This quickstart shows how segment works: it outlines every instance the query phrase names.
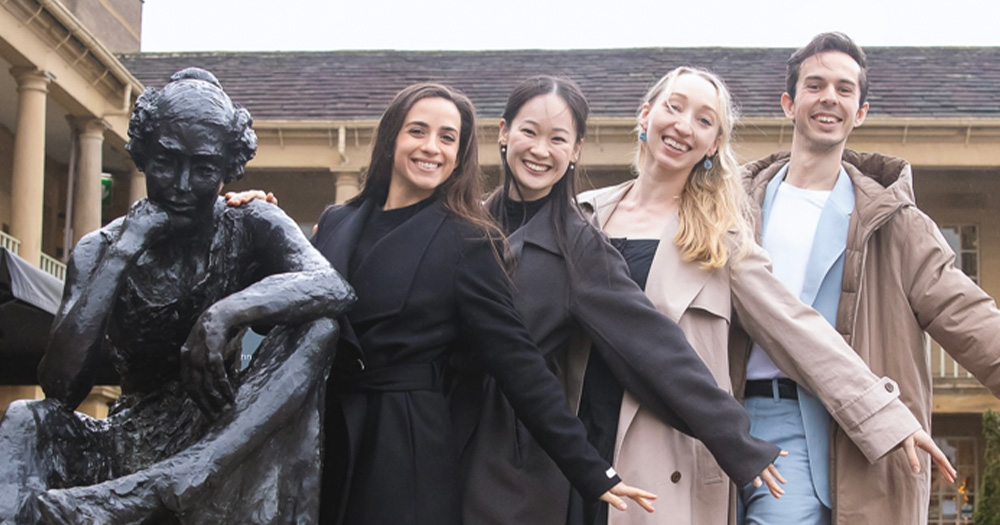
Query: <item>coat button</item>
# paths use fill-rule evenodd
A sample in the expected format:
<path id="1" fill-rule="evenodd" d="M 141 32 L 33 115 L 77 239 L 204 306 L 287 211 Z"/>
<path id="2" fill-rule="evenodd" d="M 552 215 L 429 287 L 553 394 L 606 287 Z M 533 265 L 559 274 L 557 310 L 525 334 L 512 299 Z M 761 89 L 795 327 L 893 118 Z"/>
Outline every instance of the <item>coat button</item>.
<path id="1" fill-rule="evenodd" d="M 682 476 L 680 472 L 678 471 L 674 471 L 676 472 L 673 472 L 670 478 L 671 482 L 675 483 L 675 484 L 679 482 L 680 481 Z"/>
<path id="2" fill-rule="evenodd" d="M 885 390 L 890 393 L 892 393 L 894 390 L 894 385 L 891 383 L 886 383 L 885 386 Z"/>
<path id="3" fill-rule="evenodd" d="M 365 365 L 363 361 L 360 358 L 356 360 L 356 365 L 359 367 L 357 368 L 361 371 L 364 371 L 365 369 Z"/>

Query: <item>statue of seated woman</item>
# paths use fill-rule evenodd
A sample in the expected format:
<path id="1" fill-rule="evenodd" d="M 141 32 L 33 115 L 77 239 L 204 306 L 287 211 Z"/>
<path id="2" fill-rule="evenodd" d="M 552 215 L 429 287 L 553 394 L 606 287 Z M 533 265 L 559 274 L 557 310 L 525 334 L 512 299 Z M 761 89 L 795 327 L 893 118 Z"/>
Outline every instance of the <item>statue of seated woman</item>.
<path id="1" fill-rule="evenodd" d="M 246 523 L 315 522 L 318 518 L 322 440 L 321 435 L 322 399 L 337 332 L 335 320 L 355 301 L 352 289 L 308 242 L 296 224 L 277 207 L 261 203 L 231 209 L 218 197 L 223 184 L 241 177 L 257 146 L 250 113 L 232 102 L 212 73 L 193 68 L 176 73 L 162 90 L 147 89 L 138 99 L 130 121 L 128 151 L 146 178 L 148 197 L 135 203 L 125 216 L 82 238 L 72 253 L 63 301 L 56 317 L 38 377 L 47 399 L 12 403 L 0 424 L 0 523 Z M 97 420 L 73 411 L 91 390 L 101 356 L 109 355 L 121 376 L 122 395 L 107 419 Z M 274 326 L 245 371 L 239 369 L 239 334 L 250 324 Z"/>

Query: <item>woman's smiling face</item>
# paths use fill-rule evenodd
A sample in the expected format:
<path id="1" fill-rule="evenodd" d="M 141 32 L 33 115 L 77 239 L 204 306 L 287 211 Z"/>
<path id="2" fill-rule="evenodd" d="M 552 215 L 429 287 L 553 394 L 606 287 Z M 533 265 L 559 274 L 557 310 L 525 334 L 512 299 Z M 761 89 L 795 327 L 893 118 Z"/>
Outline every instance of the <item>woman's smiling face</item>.
<path id="1" fill-rule="evenodd" d="M 578 160 L 582 142 L 578 137 L 572 112 L 564 100 L 556 94 L 551 93 L 537 96 L 524 103 L 511 122 L 500 121 L 500 142 L 507 145 L 506 161 L 519 187 L 511 191 L 510 197 L 516 200 L 534 201 L 548 195 L 553 187 L 566 174 L 569 164 Z"/>
<path id="2" fill-rule="evenodd" d="M 671 86 L 650 103 L 644 105 L 640 115 L 640 125 L 647 133 L 646 147 L 648 152 L 646 163 L 652 163 L 649 167 L 662 172 L 688 175 L 697 163 L 707 156 L 713 155 L 718 148 L 720 121 L 719 96 L 717 90 L 709 81 L 694 74 L 682 74 L 673 81 Z"/>
<path id="3" fill-rule="evenodd" d="M 431 196 L 436 188 L 448 179 L 455 170 L 460 143 L 461 116 L 455 104 L 443 98 L 434 97 L 418 100 L 409 110 L 396 137 L 389 194 L 394 195 L 393 202 L 412 204 Z"/>

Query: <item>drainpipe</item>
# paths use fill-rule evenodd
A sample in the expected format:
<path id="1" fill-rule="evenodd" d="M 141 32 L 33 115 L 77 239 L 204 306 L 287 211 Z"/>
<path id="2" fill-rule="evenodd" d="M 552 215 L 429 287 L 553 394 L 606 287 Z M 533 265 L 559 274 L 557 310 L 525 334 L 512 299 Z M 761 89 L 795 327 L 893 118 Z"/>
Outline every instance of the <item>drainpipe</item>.
<path id="1" fill-rule="evenodd" d="M 349 163 L 349 159 L 346 155 L 346 126 L 341 125 L 338 130 L 338 153 L 340 158 L 340 162 L 342 166 Z"/>
<path id="2" fill-rule="evenodd" d="M 74 126 L 70 125 L 70 131 L 71 147 L 69 155 L 66 201 L 65 220 L 63 246 L 62 262 L 67 263 L 71 252 L 74 247 L 73 242 L 73 227 L 72 229 L 73 206 L 77 165 L 76 153 L 77 145 L 77 132 Z"/>

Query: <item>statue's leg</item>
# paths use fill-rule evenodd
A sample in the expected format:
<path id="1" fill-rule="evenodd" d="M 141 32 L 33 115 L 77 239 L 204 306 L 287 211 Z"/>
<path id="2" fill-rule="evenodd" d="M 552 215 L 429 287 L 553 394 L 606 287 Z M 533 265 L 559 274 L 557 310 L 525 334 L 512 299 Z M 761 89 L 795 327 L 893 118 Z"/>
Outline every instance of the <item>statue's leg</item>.
<path id="1" fill-rule="evenodd" d="M 0 424 L 0 524 L 36 523 L 39 517 L 34 506 L 35 496 L 48 488 L 45 460 L 38 453 L 36 418 L 27 401 L 15 401 L 9 407 Z"/>
<path id="2" fill-rule="evenodd" d="M 275 330 L 267 339 L 237 392 L 235 406 L 213 423 L 205 436 L 192 446 L 163 461 L 134 473 L 91 486 L 49 491 L 41 497 L 53 523 L 138 523 L 156 512 L 167 512 L 175 516 L 191 517 L 198 514 L 197 502 L 209 497 L 206 487 L 211 487 L 213 491 L 231 481 L 226 479 L 243 461 L 282 461 L 280 457 L 261 458 L 253 456 L 265 442 L 284 431 L 293 419 L 301 416 L 309 400 L 316 399 L 316 389 L 324 384 L 332 356 L 331 348 L 337 332 L 334 322 L 324 319 L 296 329 Z M 317 493 L 305 497 L 318 503 L 318 465 L 313 485 Z M 254 502 L 234 498 L 232 506 L 253 505 Z M 238 480 L 236 484 L 245 485 L 247 480 Z M 193 522 L 205 521 L 192 517 Z"/>
<path id="3" fill-rule="evenodd" d="M 29 401 L 22 400 L 11 403 L 0 423 L 0 523 L 38 523 L 41 517 L 37 503 L 37 496 L 52 487 L 65 487 L 80 483 L 92 483 L 100 480 L 107 471 L 106 459 L 95 446 L 101 425 L 63 408 L 56 402 L 49 400 Z"/>

